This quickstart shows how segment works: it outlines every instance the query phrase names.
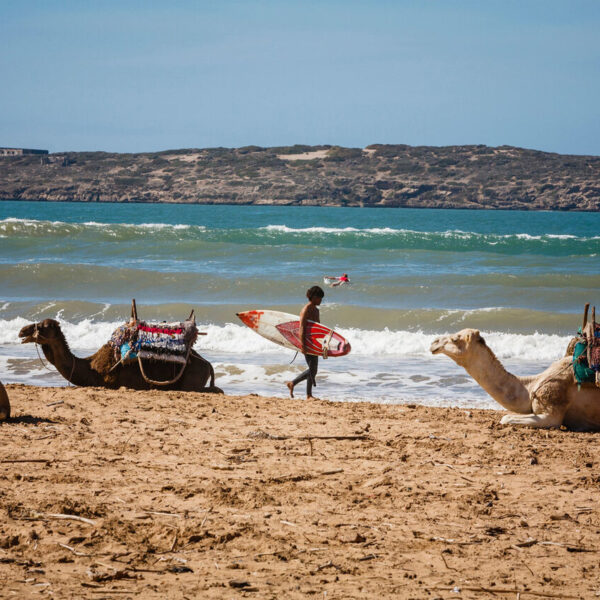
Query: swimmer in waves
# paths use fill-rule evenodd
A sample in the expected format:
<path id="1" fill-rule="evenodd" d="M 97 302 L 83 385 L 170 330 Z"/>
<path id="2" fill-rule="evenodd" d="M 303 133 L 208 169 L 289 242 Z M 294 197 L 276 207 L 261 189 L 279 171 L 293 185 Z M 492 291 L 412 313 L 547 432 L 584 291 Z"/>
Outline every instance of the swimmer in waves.
<path id="1" fill-rule="evenodd" d="M 351 284 L 347 274 L 345 273 L 338 277 L 325 276 L 324 279 L 325 284 L 329 285 L 332 287 L 336 287 L 342 285 Z"/>

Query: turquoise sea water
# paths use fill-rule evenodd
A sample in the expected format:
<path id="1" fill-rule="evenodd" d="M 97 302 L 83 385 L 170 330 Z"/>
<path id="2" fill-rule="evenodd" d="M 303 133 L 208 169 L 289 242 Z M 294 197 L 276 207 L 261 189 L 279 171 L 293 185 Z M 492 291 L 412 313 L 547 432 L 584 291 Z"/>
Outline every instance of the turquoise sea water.
<path id="1" fill-rule="evenodd" d="M 500 211 L 472 211 L 287 207 L 0 202 L 0 380 L 59 385 L 64 381 L 40 367 L 33 345 L 20 346 L 15 334 L 24 323 L 46 317 L 59 318 L 75 354 L 92 353 L 128 315 L 131 297 L 137 300 L 142 316 L 149 319 L 181 319 L 194 307 L 202 330 L 209 332 L 196 346 L 217 368 L 218 384 L 230 393 L 253 392 L 284 395 L 282 382 L 305 366 L 301 357 L 290 365 L 294 354 L 272 345 L 237 323 L 235 311 L 269 307 L 298 314 L 309 286 L 323 283 L 323 276 L 348 273 L 353 285 L 327 289 L 321 319 L 348 336 L 354 349 L 347 358 L 321 361 L 318 394 L 335 400 L 414 401 L 475 406 L 495 406 L 482 391 L 446 357 L 430 357 L 428 346 L 436 335 L 470 327 L 479 328 L 496 354 L 515 372 L 536 372 L 563 354 L 568 339 L 579 325 L 584 302 L 594 302 L 600 282 L 597 265 L 600 242 L 600 214 Z"/>

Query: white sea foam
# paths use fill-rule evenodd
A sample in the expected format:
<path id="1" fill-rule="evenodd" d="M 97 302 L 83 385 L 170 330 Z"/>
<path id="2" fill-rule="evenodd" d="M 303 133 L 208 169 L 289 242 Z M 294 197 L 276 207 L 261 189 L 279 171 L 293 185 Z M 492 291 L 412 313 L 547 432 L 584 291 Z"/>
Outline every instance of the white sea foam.
<path id="1" fill-rule="evenodd" d="M 268 225 L 260 228 L 260 229 L 270 231 L 286 233 L 322 233 L 333 234 L 356 233 L 390 234 L 404 232 L 406 231 L 390 228 L 373 228 L 361 229 L 353 227 L 337 228 L 314 226 L 316 227 L 300 228 L 294 228 L 283 225 Z"/>
<path id="2" fill-rule="evenodd" d="M 350 354 L 363 357 L 417 357 L 430 356 L 429 347 L 435 338 L 448 332 L 432 334 L 419 331 L 369 330 L 353 328 L 338 328 L 339 333 L 351 342 L 352 350 Z M 199 337 L 196 346 L 200 351 L 220 352 L 232 355 L 281 354 L 292 357 L 295 352 L 281 348 L 242 325 L 228 323 L 224 325 L 198 324 L 199 330 L 207 334 Z M 537 361 L 550 361 L 560 358 L 564 353 L 570 337 L 543 333 L 519 334 L 481 331 L 482 335 L 499 359 L 512 359 L 521 357 Z M 64 321 L 60 312 L 55 316 L 61 321 L 61 327 L 73 351 L 94 351 L 100 346 L 99 342 L 107 341 L 113 332 L 122 322 L 95 321 L 89 318 L 76 322 Z M 19 344 L 18 331 L 29 322 L 20 316 L 9 320 L 0 320 L 0 344 Z"/>
<path id="3" fill-rule="evenodd" d="M 199 230 L 207 230 L 206 226 L 200 225 L 179 224 L 159 223 L 124 223 L 102 222 L 95 221 L 77 222 L 52 221 L 10 217 L 0 220 L 0 229 L 4 229 L 7 224 L 19 224 L 36 229 L 39 229 L 51 225 L 57 227 L 63 226 L 76 228 L 87 227 L 92 227 L 102 229 L 117 227 L 152 229 L 189 229 L 193 227 Z"/>

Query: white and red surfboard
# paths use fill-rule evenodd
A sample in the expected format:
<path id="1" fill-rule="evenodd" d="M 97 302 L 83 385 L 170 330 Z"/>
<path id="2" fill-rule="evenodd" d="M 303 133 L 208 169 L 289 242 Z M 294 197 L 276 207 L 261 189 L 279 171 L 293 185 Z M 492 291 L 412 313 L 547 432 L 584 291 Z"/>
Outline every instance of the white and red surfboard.
<path id="1" fill-rule="evenodd" d="M 300 320 L 298 316 L 278 311 L 268 310 L 252 310 L 236 314 L 243 323 L 258 334 L 275 343 L 293 350 L 302 351 L 299 335 Z M 350 343 L 338 333 L 326 326 L 309 320 L 307 324 L 306 336 L 307 346 L 307 354 L 318 356 L 325 358 L 343 356 L 349 353 L 351 349 Z"/>

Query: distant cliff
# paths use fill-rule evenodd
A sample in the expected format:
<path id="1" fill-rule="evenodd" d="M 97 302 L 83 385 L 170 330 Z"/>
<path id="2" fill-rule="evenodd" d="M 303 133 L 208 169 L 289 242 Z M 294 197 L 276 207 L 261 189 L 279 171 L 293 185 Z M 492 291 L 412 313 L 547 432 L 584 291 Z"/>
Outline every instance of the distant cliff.
<path id="1" fill-rule="evenodd" d="M 0 200 L 88 201 L 93 202 L 164 202 L 218 204 L 247 204 L 400 207 L 525 209 L 600 211 L 600 157 L 563 155 L 506 146 L 497 147 L 477 146 L 417 147 L 402 145 L 373 145 L 364 149 L 333 146 L 300 146 L 265 148 L 253 146 L 234 149 L 219 148 L 175 150 L 152 153 L 122 154 L 99 152 L 72 152 L 39 156 L 0 157 Z"/>

